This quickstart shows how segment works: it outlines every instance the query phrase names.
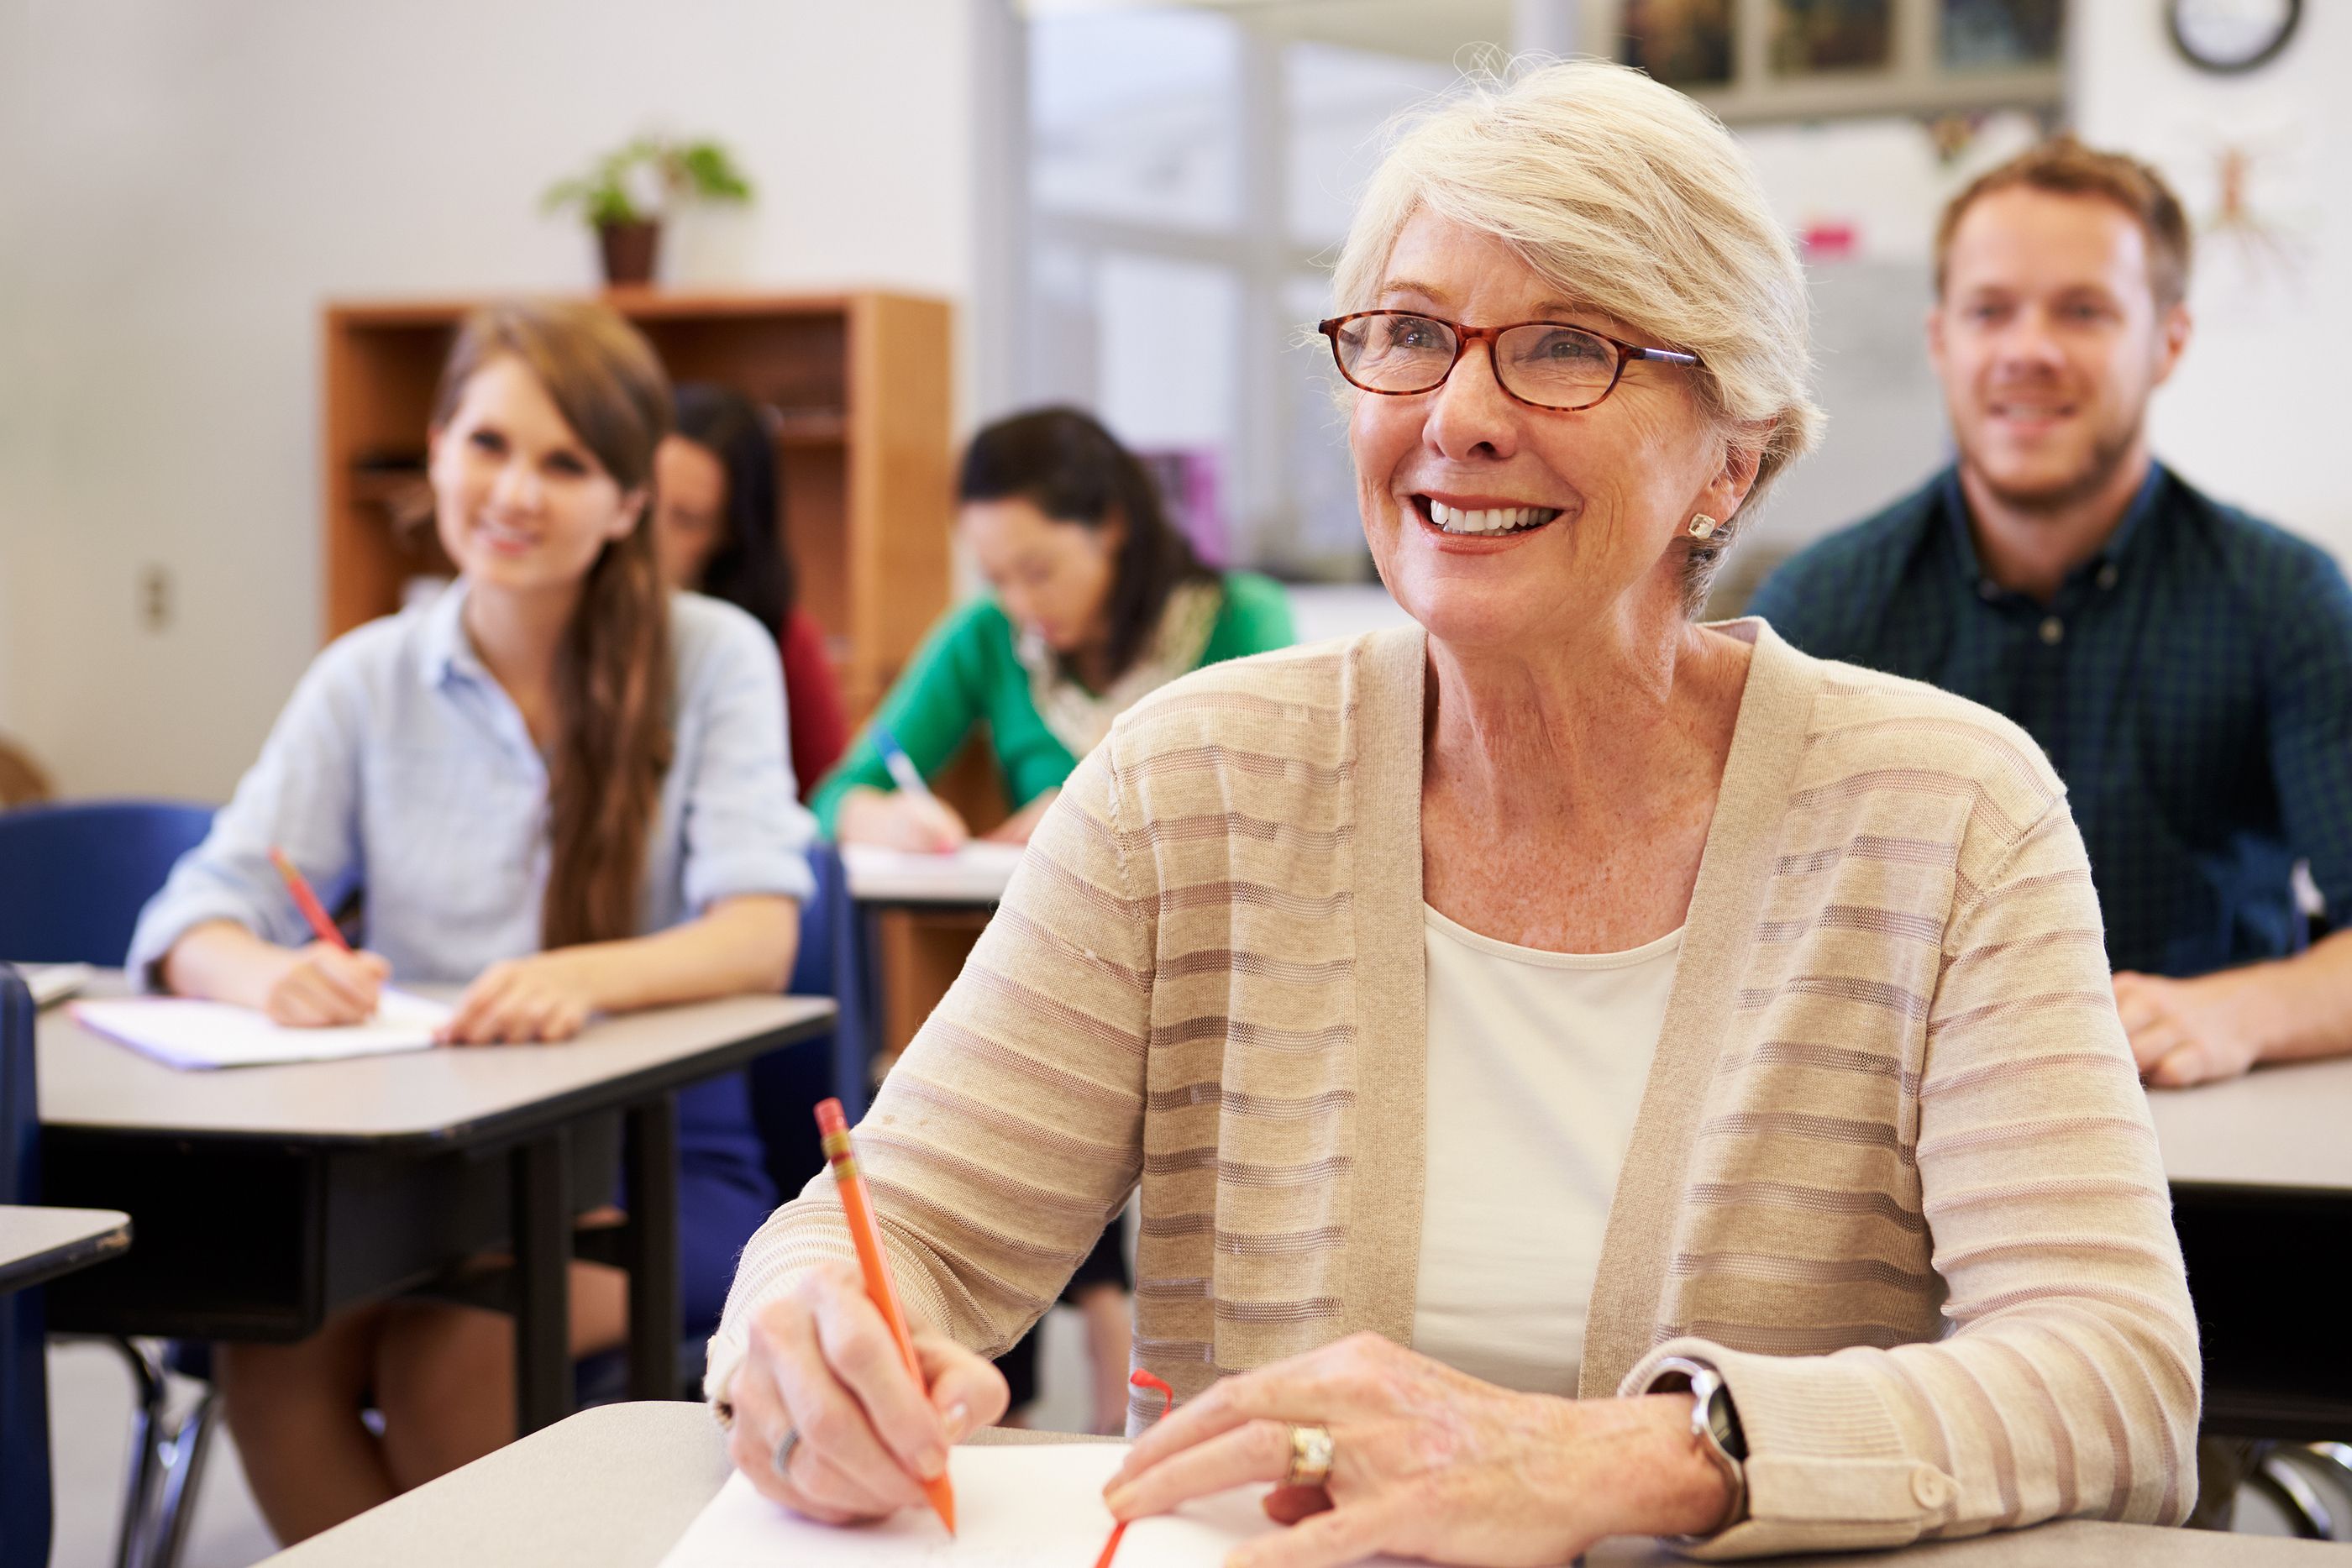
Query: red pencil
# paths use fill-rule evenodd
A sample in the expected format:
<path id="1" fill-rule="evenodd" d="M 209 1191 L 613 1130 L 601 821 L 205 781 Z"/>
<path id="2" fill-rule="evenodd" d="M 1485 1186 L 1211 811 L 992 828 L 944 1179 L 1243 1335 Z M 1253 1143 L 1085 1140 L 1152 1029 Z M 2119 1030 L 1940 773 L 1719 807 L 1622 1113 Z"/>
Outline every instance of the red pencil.
<path id="1" fill-rule="evenodd" d="M 843 1107 L 838 1099 L 828 1098 L 814 1107 L 823 1145 L 836 1183 L 869 1298 L 883 1316 L 907 1369 L 920 1388 L 924 1385 L 919 1361 L 889 1273 L 865 1184 L 858 1171 Z M 951 1536 L 955 1533 L 955 1498 L 949 1477 L 944 1470 L 937 1479 L 923 1483 L 928 1500 Z"/>
<path id="2" fill-rule="evenodd" d="M 1132 1386 L 1158 1392 L 1163 1396 L 1162 1418 L 1173 1406 L 1173 1391 L 1170 1385 L 1149 1371 L 1138 1369 L 1131 1373 L 1129 1382 Z M 1096 1563 L 1095 1568 L 1111 1568 L 1129 1521 L 1118 1521 L 1114 1525 Z"/>
<path id="3" fill-rule="evenodd" d="M 308 923 L 320 940 L 329 942 L 348 953 L 352 951 L 349 943 L 332 921 L 307 882 L 282 850 L 274 846 L 268 852 L 270 860 L 285 882 L 291 895 Z"/>

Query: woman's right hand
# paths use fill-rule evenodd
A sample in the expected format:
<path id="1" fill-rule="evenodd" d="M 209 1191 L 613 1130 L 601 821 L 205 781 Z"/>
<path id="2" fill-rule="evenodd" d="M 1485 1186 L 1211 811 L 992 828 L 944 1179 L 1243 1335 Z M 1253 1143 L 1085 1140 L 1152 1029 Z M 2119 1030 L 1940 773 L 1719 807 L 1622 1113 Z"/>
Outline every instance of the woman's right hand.
<path id="1" fill-rule="evenodd" d="M 991 1363 L 909 1319 L 923 1383 L 909 1375 L 882 1315 L 868 1298 L 857 1266 L 838 1260 L 818 1265 L 798 1280 L 787 1294 L 758 1310 L 749 1323 L 747 1356 L 733 1375 L 730 1393 L 734 1414 L 730 1456 L 761 1494 L 822 1523 L 844 1523 L 883 1517 L 906 1508 L 927 1506 L 921 1482 L 943 1471 L 950 1446 L 1003 1416 L 1010 1396 L 1005 1379 Z M 772 1464 L 778 1448 L 793 1431 L 800 1435 L 782 1474 Z"/>
<path id="2" fill-rule="evenodd" d="M 274 1023 L 290 1027 L 331 1027 L 359 1023 L 373 1016 L 391 968 L 387 961 L 374 953 L 351 951 L 321 940 L 297 950 L 279 950 L 283 960 L 274 976 L 268 977 L 260 998 L 260 1008 Z"/>
<path id="3" fill-rule="evenodd" d="M 263 1012 L 275 1023 L 290 1027 L 330 1027 L 360 1022 L 373 1015 L 390 972 L 388 961 L 371 952 L 352 953 L 334 944 L 318 941 L 297 950 L 266 941 L 233 921 L 216 919 L 199 923 L 182 935 L 158 964 L 153 978 L 173 994 L 230 1003 Z"/>
<path id="4" fill-rule="evenodd" d="M 866 843 L 916 852 L 952 852 L 972 836 L 958 812 L 933 796 L 859 787 L 845 792 L 836 817 L 836 839 L 843 843 Z"/>

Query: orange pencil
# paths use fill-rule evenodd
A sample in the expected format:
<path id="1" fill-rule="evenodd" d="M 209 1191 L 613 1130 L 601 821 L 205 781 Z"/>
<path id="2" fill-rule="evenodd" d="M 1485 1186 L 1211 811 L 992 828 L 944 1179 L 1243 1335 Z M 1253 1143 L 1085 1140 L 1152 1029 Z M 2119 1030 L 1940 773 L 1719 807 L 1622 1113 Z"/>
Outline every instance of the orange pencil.
<path id="1" fill-rule="evenodd" d="M 271 862 L 280 874 L 296 904 L 313 931 L 320 940 L 331 943 L 347 953 L 352 951 L 348 942 L 331 918 L 300 873 L 280 849 L 274 846 L 268 852 Z"/>
<path id="2" fill-rule="evenodd" d="M 920 1388 L 925 1384 L 907 1322 L 890 1278 L 878 1231 L 863 1179 L 857 1168 L 844 1111 L 839 1099 L 828 1098 L 814 1107 L 823 1146 L 837 1185 L 849 1229 L 857 1253 L 867 1294 L 885 1320 L 908 1370 Z M 951 1483 L 944 1470 L 938 1479 L 922 1483 L 928 1499 L 951 1536 L 955 1533 L 955 1501 Z"/>

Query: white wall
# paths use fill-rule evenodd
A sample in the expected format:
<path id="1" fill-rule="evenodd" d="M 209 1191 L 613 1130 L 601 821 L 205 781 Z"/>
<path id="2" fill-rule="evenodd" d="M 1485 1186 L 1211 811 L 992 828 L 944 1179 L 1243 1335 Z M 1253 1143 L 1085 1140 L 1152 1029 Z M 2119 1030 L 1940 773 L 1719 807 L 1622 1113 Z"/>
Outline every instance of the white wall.
<path id="1" fill-rule="evenodd" d="M 2281 57 L 2244 78 L 2218 77 L 2191 68 L 2169 45 L 2159 4 L 2078 3 L 2073 7 L 2074 117 L 2085 140 L 2148 159 L 2174 183 L 2201 227 L 2191 304 L 2198 322 L 2190 349 L 2172 384 L 2158 394 L 2151 429 L 2158 455 L 2208 491 L 2326 544 L 2341 558 L 2352 559 L 2352 496 L 2342 482 L 2342 426 L 2352 407 L 2345 391 L 2352 352 L 2352 213 L 2342 197 L 2352 159 L 2352 5 L 2305 5 L 2299 34 Z M 2251 202 L 2292 259 L 2264 258 L 2237 236 L 2202 230 L 2217 206 L 2220 152 L 2233 142 L 2254 150 Z"/>
<path id="2" fill-rule="evenodd" d="M 585 231 L 538 214 L 540 192 L 590 155 L 647 127 L 717 135 L 737 152 L 760 190 L 751 213 L 707 225 L 667 260 L 746 287 L 890 284 L 968 300 L 974 267 L 971 41 L 984 0 L 675 0 L 661 7 L 584 0 L 0 0 L 0 727 L 26 741 L 69 792 L 225 797 L 316 646 L 319 632 L 318 305 L 328 297 L 586 288 L 595 275 Z M 173 574 L 176 617 L 159 633 L 138 624 L 133 584 L 146 562 Z"/>
<path id="3" fill-rule="evenodd" d="M 1842 253 L 1809 257 L 1816 366 L 1812 394 L 1828 417 L 1823 444 L 1777 483 L 1747 546 L 1734 557 L 1725 584 L 1759 577 L 1776 559 L 1878 510 L 1950 461 L 1951 449 L 1941 389 L 1926 361 L 1924 319 L 1932 292 L 1932 236 L 1941 206 L 1975 176 L 2035 142 L 2041 129 L 2032 116 L 2010 111 L 1987 118 L 1958 157 L 1944 158 L 1923 123 L 1906 116 L 1738 128 L 1777 215 L 1800 238 L 1821 228 L 1851 236 Z"/>

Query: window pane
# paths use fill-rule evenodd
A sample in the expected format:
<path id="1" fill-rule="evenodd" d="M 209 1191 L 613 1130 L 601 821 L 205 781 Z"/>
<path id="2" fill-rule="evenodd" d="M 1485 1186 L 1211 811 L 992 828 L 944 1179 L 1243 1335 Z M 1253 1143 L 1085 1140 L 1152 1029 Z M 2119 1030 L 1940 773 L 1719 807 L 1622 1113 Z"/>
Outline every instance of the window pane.
<path id="1" fill-rule="evenodd" d="M 1095 256 L 1077 247 L 1041 240 L 1030 252 L 1030 300 L 1027 340 L 1021 350 L 1021 401 L 1030 405 L 1065 402 L 1087 409 L 1097 405 L 1098 362 Z"/>
<path id="2" fill-rule="evenodd" d="M 1239 402 L 1237 363 L 1242 312 L 1242 281 L 1230 268 L 1116 252 L 1101 255 L 1096 271 L 1098 411 L 1111 430 L 1159 472 L 1181 525 L 1208 559 L 1226 561 L 1234 554 L 1229 503 L 1236 449 L 1235 414 Z"/>
<path id="3" fill-rule="evenodd" d="M 1232 225 L 1240 216 L 1240 29 L 1229 17 L 1195 10 L 1139 9 L 1038 16 L 1029 26 L 1033 194 L 1039 210 L 1194 228 Z"/>
<path id="4" fill-rule="evenodd" d="M 1343 239 L 1359 192 L 1380 159 L 1382 126 L 1397 112 L 1448 88 L 1455 79 L 1455 71 L 1440 63 L 1318 43 L 1300 43 L 1285 49 L 1282 59 L 1288 119 L 1287 230 L 1294 241 L 1312 248 L 1333 245 Z"/>
<path id="5" fill-rule="evenodd" d="M 1347 413 L 1326 340 L 1319 337 L 1286 356 L 1284 385 L 1291 401 L 1290 442 L 1284 466 L 1289 481 L 1288 538 L 1265 540 L 1265 558 L 1299 575 L 1332 580 L 1361 580 L 1370 575 L 1358 510 L 1352 462 L 1347 442 Z M 1284 313 L 1297 323 L 1311 323 L 1330 312 L 1329 284 L 1326 276 L 1296 276 L 1284 285 Z"/>

